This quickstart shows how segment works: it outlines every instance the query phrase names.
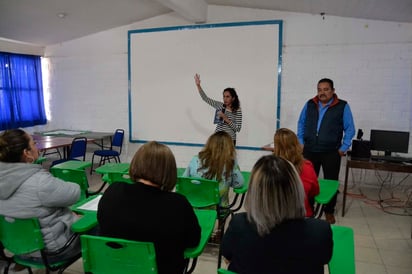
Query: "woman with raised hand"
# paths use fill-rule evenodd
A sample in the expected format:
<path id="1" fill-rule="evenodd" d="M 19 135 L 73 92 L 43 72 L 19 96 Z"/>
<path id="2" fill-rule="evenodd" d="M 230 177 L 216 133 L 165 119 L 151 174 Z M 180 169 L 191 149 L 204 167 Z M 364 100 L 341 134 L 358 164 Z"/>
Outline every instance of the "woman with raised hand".
<path id="1" fill-rule="evenodd" d="M 195 74 L 194 78 L 196 86 L 203 101 L 204 101 L 211 106 L 216 109 L 218 115 L 221 121 L 216 124 L 215 132 L 221 131 L 225 131 L 229 134 L 233 141 L 234 145 L 236 145 L 236 133 L 241 131 L 242 123 L 242 111 L 240 107 L 240 102 L 237 94 L 235 89 L 230 87 L 223 89 L 223 102 L 211 99 L 206 94 L 201 86 L 200 74 Z"/>

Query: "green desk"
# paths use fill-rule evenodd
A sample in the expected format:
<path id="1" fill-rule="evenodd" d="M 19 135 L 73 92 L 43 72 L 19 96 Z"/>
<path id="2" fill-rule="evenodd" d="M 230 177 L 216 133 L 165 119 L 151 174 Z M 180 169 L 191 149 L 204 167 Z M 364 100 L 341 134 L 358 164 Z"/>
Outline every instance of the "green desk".
<path id="1" fill-rule="evenodd" d="M 329 203 L 338 190 L 339 186 L 339 181 L 335 180 L 321 179 L 318 180 L 319 183 L 319 187 L 320 191 L 318 195 L 315 196 L 315 202 L 319 203 L 320 204 L 325 204 Z"/>
<path id="2" fill-rule="evenodd" d="M 315 196 L 314 200 L 316 205 L 314 209 L 314 217 L 319 218 L 323 215 L 324 208 L 331 200 L 337 192 L 339 187 L 339 181 L 335 180 L 323 179 L 318 179 L 319 185 L 319 194 Z"/>
<path id="3" fill-rule="evenodd" d="M 244 183 L 242 187 L 238 188 L 233 188 L 233 192 L 235 193 L 235 196 L 233 200 L 229 206 L 232 212 L 236 212 L 241 209 L 242 205 L 243 207 L 244 198 L 249 186 L 250 177 L 251 173 L 250 171 L 241 171 L 242 174 L 244 179 Z M 234 207 L 236 204 L 239 197 L 240 195 L 241 197 L 241 199 L 238 206 L 235 209 Z"/>
<path id="4" fill-rule="evenodd" d="M 185 172 L 186 168 L 177 168 L 177 176 L 180 177 L 178 176 L 183 176 L 184 172 Z"/>
<path id="5" fill-rule="evenodd" d="M 194 248 L 189 248 L 185 250 L 184 254 L 185 258 L 195 258 L 199 256 L 203 251 L 208 242 L 209 239 L 213 231 L 215 223 L 217 216 L 217 211 L 215 210 L 200 210 L 194 209 L 194 211 L 198 219 L 200 227 L 201 227 L 201 237 L 200 242 L 198 246 Z"/>
<path id="6" fill-rule="evenodd" d="M 131 179 L 129 178 L 128 173 L 130 165 L 130 163 L 107 163 L 97 168 L 96 168 L 95 172 L 103 175 L 102 180 L 110 184 L 114 182 L 122 182 L 131 183 Z"/>
<path id="7" fill-rule="evenodd" d="M 96 211 L 97 213 L 97 204 L 98 200 L 93 200 L 102 196 L 100 195 L 94 195 L 96 196 L 91 196 L 84 200 L 82 200 L 71 206 L 72 211 L 80 215 L 83 215 L 77 221 L 72 224 L 71 229 L 73 232 L 82 233 L 87 231 L 91 229 L 97 225 L 98 224 Z M 78 208 L 89 202 L 94 203 L 95 205 L 95 209 L 89 209 L 91 210 L 86 209 Z"/>
<path id="8" fill-rule="evenodd" d="M 76 170 L 83 170 L 89 167 L 91 167 L 92 163 L 88 161 L 82 161 L 70 160 L 53 166 L 51 169 L 57 169 Z"/>

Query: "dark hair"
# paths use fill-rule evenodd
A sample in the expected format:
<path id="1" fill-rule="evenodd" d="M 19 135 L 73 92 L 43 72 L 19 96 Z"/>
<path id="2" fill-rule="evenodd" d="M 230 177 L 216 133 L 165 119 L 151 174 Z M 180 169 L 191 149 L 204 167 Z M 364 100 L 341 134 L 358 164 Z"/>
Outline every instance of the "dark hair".
<path id="1" fill-rule="evenodd" d="M 129 174 L 131 179 L 136 182 L 140 179 L 147 180 L 155 184 L 160 186 L 161 190 L 170 191 L 175 187 L 177 179 L 177 170 L 175 158 L 170 148 L 155 141 L 151 141 L 143 145 L 138 149 L 133 158 L 130 167 Z"/>
<path id="2" fill-rule="evenodd" d="M 228 92 L 230 93 L 233 98 L 234 96 L 234 101 L 232 103 L 232 108 L 235 112 L 236 111 L 240 108 L 240 102 L 237 94 L 235 89 L 230 87 L 224 89 L 223 94 L 224 92 Z"/>
<path id="3" fill-rule="evenodd" d="M 319 80 L 318 84 L 323 83 L 329 83 L 330 86 L 333 91 L 334 87 L 334 84 L 332 80 L 328 78 L 324 78 L 320 80 Z"/>
<path id="4" fill-rule="evenodd" d="M 22 157 L 24 149 L 30 149 L 30 139 L 27 133 L 20 129 L 10 129 L 12 130 L 7 130 L 3 132 L 0 136 L 0 161 L 13 163 L 17 162 L 21 162 Z"/>

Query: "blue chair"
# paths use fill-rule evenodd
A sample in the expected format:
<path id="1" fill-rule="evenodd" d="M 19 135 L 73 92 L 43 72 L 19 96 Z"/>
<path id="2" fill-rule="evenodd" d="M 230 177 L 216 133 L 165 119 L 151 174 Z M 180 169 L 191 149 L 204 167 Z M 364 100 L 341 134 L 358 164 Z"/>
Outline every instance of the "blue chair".
<path id="1" fill-rule="evenodd" d="M 70 149 L 69 155 L 66 159 L 62 159 L 56 160 L 52 162 L 51 166 L 53 166 L 60 163 L 65 162 L 69 160 L 80 160 L 85 161 L 86 152 L 87 144 L 87 138 L 85 137 L 77 137 L 73 139 Z"/>
<path id="2" fill-rule="evenodd" d="M 95 155 L 100 157 L 99 165 L 97 166 L 100 166 L 106 162 L 106 161 L 110 162 L 111 159 L 115 160 L 116 163 L 120 163 L 120 155 L 122 151 L 123 142 L 124 138 L 124 130 L 122 129 L 116 129 L 116 130 L 112 139 L 111 144 L 109 149 L 105 149 L 99 150 L 94 151 L 92 158 L 92 167 L 90 173 L 91 175 L 93 171 L 94 159 Z"/>

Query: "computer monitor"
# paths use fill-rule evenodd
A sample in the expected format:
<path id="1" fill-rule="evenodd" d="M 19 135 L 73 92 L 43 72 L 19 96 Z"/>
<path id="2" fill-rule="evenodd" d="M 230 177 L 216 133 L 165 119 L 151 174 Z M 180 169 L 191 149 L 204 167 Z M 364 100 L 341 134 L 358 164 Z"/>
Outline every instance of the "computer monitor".
<path id="1" fill-rule="evenodd" d="M 392 152 L 404 153 L 408 153 L 409 141 L 410 132 L 397 131 L 381 130 L 372 129 L 370 133 L 371 150 L 384 151 L 386 156 L 390 156 Z"/>

